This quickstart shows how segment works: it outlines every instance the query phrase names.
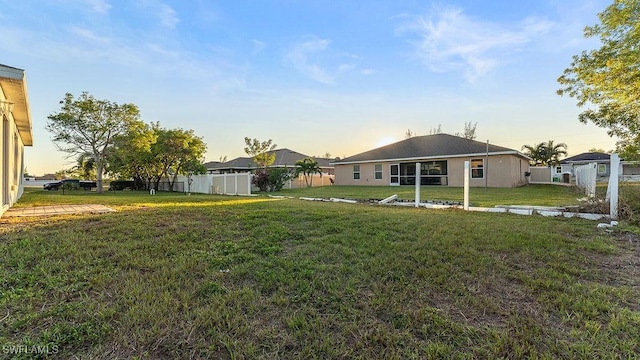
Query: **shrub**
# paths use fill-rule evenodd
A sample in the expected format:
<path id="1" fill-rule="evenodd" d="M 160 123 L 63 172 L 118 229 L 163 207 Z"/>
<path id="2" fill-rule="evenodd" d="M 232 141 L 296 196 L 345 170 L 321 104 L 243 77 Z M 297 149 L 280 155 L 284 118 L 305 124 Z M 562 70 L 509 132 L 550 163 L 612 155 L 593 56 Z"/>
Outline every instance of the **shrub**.
<path id="1" fill-rule="evenodd" d="M 257 171 L 253 177 L 252 184 L 258 187 L 262 191 L 267 192 L 280 191 L 284 186 L 287 180 L 291 179 L 291 174 L 289 170 L 284 168 L 269 168 L 269 169 Z"/>
<path id="2" fill-rule="evenodd" d="M 268 173 L 264 170 L 258 170 L 254 175 L 252 180 L 252 184 L 256 186 L 262 191 L 267 192 L 269 188 L 269 177 Z"/>
<path id="3" fill-rule="evenodd" d="M 267 171 L 268 175 L 269 187 L 269 191 L 281 191 L 287 181 L 291 178 L 292 174 L 288 169 L 284 168 L 272 168 Z"/>
<path id="4" fill-rule="evenodd" d="M 128 189 L 132 190 L 136 189 L 135 182 L 131 180 L 115 180 L 110 182 L 109 189 L 111 191 L 121 190 Z"/>

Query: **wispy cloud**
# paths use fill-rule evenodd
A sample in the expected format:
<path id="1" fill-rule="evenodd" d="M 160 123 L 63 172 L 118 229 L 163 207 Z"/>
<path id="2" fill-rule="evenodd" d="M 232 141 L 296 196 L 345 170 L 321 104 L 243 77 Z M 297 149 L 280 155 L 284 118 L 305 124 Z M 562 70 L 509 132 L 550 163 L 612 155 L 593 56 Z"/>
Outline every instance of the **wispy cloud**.
<path id="1" fill-rule="evenodd" d="M 179 19 L 175 10 L 169 6 L 165 4 L 160 4 L 157 10 L 157 15 L 163 25 L 167 27 L 172 29 L 176 26 L 179 21 Z"/>
<path id="2" fill-rule="evenodd" d="M 106 43 L 110 42 L 110 38 L 97 35 L 93 30 L 88 29 L 75 26 L 71 26 L 69 29 L 69 32 L 79 37 L 91 42 L 99 42 Z"/>
<path id="3" fill-rule="evenodd" d="M 334 84 L 337 77 L 342 74 L 352 71 L 356 68 L 355 62 L 362 59 L 355 55 L 331 48 L 331 40 L 313 37 L 300 42 L 293 45 L 291 49 L 286 56 L 287 60 L 299 71 L 313 80 L 326 84 Z"/>
<path id="4" fill-rule="evenodd" d="M 253 46 L 252 55 L 254 56 L 258 54 L 264 50 L 266 46 L 266 43 L 255 39 L 252 40 Z"/>
<path id="5" fill-rule="evenodd" d="M 108 1 L 104 0 L 85 0 L 85 2 L 91 9 L 94 12 L 102 14 L 106 14 L 110 10 L 111 6 Z"/>
<path id="6" fill-rule="evenodd" d="M 156 0 L 144 0 L 139 3 L 140 6 L 147 9 L 152 16 L 156 17 L 159 21 L 161 25 L 169 29 L 174 29 L 180 20 L 175 10 L 170 6 L 160 1 Z"/>
<path id="7" fill-rule="evenodd" d="M 504 62 L 506 58 L 539 35 L 549 30 L 552 24 L 548 20 L 533 18 L 528 18 L 515 25 L 509 26 L 476 19 L 468 16 L 459 8 L 445 8 L 436 10 L 424 16 L 414 16 L 404 17 L 405 21 L 397 30 L 398 35 L 410 38 L 410 43 L 414 46 L 415 54 L 429 69 L 436 72 L 455 71 L 463 71 L 467 81 L 472 82 L 485 75 Z"/>
<path id="8" fill-rule="evenodd" d="M 287 57 L 297 69 L 314 80 L 327 84 L 332 84 L 334 80 L 332 76 L 327 73 L 323 68 L 312 59 L 313 56 L 319 53 L 326 51 L 330 43 L 330 41 L 326 39 L 311 39 L 306 41 L 296 44 L 288 54 Z"/>

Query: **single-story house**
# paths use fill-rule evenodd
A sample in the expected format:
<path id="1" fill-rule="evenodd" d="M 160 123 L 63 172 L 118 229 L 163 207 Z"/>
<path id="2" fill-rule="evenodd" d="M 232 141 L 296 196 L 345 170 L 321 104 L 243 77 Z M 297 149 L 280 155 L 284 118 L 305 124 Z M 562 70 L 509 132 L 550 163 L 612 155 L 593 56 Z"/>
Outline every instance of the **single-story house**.
<path id="1" fill-rule="evenodd" d="M 609 177 L 610 173 L 610 154 L 598 152 L 587 152 L 566 158 L 560 161 L 560 165 L 555 167 L 554 172 L 555 173 L 554 177 L 560 177 L 564 174 L 570 174 L 571 176 L 575 176 L 575 169 L 576 167 L 592 163 L 597 163 L 597 176 L 600 178 Z"/>
<path id="2" fill-rule="evenodd" d="M 21 197 L 23 190 L 24 146 L 32 146 L 32 127 L 27 90 L 26 78 L 24 70 L 0 64 L 0 117 L 2 121 L 2 126 L 0 130 L 0 155 L 1 159 L 0 174 L 0 195 L 2 206 L 0 210 L 0 216 Z"/>
<path id="3" fill-rule="evenodd" d="M 605 181 L 609 178 L 611 169 L 610 166 L 610 154 L 606 153 L 592 152 L 587 152 L 570 157 L 562 160 L 560 166 L 556 167 L 556 174 L 569 174 L 573 177 L 575 174 L 575 168 L 578 166 L 584 165 L 592 163 L 597 163 L 597 175 L 599 181 Z M 626 161 L 621 158 L 619 173 L 623 181 L 631 181 L 635 182 L 640 181 L 640 161 Z"/>
<path id="4" fill-rule="evenodd" d="M 622 161 L 621 164 L 622 169 L 620 173 L 622 176 L 622 180 L 625 181 L 636 182 L 640 182 L 640 161 Z"/>
<path id="5" fill-rule="evenodd" d="M 462 187 L 464 183 L 464 161 L 470 161 L 470 186 L 477 187 L 483 186 L 496 187 L 515 187 L 527 184 L 530 158 L 516 150 L 446 134 L 429 135 L 413 137 L 336 161 L 332 162 L 335 168 L 335 185 L 377 185 L 381 186 L 398 185 L 415 185 L 416 175 L 416 163 L 420 163 L 420 184 L 427 185 Z"/>
<path id="6" fill-rule="evenodd" d="M 272 151 L 275 155 L 275 161 L 270 167 L 295 169 L 295 162 L 308 158 L 311 158 L 316 161 L 324 174 L 333 175 L 333 167 L 328 159 L 316 157 L 311 157 L 307 155 L 284 148 Z M 258 166 L 251 157 L 239 157 L 229 161 L 223 162 L 212 161 L 204 164 L 209 174 L 238 173 L 247 172 L 251 172 L 257 169 Z"/>

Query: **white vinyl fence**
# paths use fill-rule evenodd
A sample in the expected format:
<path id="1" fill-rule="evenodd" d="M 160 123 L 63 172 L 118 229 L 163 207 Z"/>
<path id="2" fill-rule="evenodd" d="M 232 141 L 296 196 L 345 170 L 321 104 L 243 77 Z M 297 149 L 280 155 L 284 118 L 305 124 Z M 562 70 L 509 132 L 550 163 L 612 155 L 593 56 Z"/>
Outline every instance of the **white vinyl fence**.
<path id="1" fill-rule="evenodd" d="M 587 196 L 591 197 L 595 197 L 597 174 L 597 163 L 588 163 L 590 164 L 580 166 L 575 168 L 576 184 L 581 189 L 585 192 Z"/>
<path id="2" fill-rule="evenodd" d="M 314 187 L 332 185 L 332 180 L 334 180 L 335 176 L 324 173 L 321 175 L 316 173 L 312 175 L 313 180 L 312 181 L 312 186 Z M 303 188 L 307 187 L 304 177 L 301 173 L 298 177 L 295 177 L 287 181 L 284 186 L 284 189 L 294 189 Z"/>
<path id="3" fill-rule="evenodd" d="M 531 166 L 529 172 L 530 172 L 529 183 L 534 184 L 541 183 L 545 184 L 553 181 L 552 167 L 544 166 L 537 167 Z"/>
<path id="4" fill-rule="evenodd" d="M 245 195 L 251 195 L 251 184 L 252 174 L 248 173 L 236 173 L 232 174 L 217 174 L 195 175 L 191 177 L 192 182 L 189 189 L 188 178 L 185 176 L 179 176 L 176 181 L 184 183 L 185 192 L 209 194 Z"/>

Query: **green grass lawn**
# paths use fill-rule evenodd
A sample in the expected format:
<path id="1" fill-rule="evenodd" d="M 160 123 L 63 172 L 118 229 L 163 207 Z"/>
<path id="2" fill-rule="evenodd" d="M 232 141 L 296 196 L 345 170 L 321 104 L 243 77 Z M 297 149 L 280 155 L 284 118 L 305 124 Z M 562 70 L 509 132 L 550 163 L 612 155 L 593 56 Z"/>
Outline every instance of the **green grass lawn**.
<path id="1" fill-rule="evenodd" d="M 407 359 L 438 358 L 637 358 L 640 351 L 640 239 L 630 232 L 597 230 L 594 221 L 363 205 L 219 196 L 122 192 L 101 195 L 84 193 L 65 194 L 31 191 L 25 194 L 18 206 L 60 203 L 102 203 L 119 210 L 112 214 L 0 219 L 0 358 L 35 358 L 36 353 L 11 353 L 19 347 L 48 349 L 52 358 L 136 358 L 161 359 L 194 358 L 229 359 L 282 358 Z"/>
<path id="2" fill-rule="evenodd" d="M 577 192 L 575 188 L 555 185 L 530 185 L 516 188 L 470 188 L 470 203 L 474 206 L 492 207 L 496 205 L 528 205 L 551 206 L 570 206 L 578 204 L 577 199 L 584 197 L 583 193 Z M 328 198 L 332 197 L 356 199 L 383 199 L 395 194 L 401 199 L 415 201 L 415 186 L 325 186 L 321 187 L 294 189 L 286 189 L 272 194 L 297 197 L 309 197 Z M 435 186 L 421 186 L 421 201 L 432 201 L 445 200 L 462 202 L 464 198 L 462 188 Z"/>

